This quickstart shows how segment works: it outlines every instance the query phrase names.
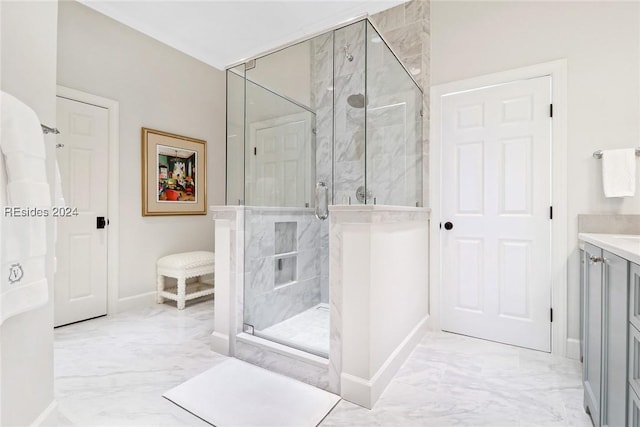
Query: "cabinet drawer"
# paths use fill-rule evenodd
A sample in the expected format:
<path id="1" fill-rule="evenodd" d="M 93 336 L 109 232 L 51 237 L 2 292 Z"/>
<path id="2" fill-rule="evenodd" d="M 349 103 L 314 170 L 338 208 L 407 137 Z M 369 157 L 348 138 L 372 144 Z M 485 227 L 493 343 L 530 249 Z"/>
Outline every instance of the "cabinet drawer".
<path id="1" fill-rule="evenodd" d="M 630 267 L 629 286 L 630 290 L 629 299 L 629 321 L 640 331 L 640 267 L 636 264 L 630 263 Z"/>
<path id="2" fill-rule="evenodd" d="M 636 393 L 631 386 L 629 386 L 628 395 L 628 410 L 627 425 L 630 427 L 640 427 L 640 399 Z"/>
<path id="3" fill-rule="evenodd" d="M 640 332 L 631 323 L 629 326 L 629 341 L 628 378 L 630 386 L 635 390 L 636 394 L 640 394 Z"/>

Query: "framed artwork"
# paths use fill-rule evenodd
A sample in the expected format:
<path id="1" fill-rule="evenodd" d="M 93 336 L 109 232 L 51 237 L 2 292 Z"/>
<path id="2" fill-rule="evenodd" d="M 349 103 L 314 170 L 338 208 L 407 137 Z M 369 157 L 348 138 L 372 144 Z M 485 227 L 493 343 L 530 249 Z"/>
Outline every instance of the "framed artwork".
<path id="1" fill-rule="evenodd" d="M 206 141 L 146 128 L 142 128 L 142 216 L 172 215 L 206 215 Z"/>

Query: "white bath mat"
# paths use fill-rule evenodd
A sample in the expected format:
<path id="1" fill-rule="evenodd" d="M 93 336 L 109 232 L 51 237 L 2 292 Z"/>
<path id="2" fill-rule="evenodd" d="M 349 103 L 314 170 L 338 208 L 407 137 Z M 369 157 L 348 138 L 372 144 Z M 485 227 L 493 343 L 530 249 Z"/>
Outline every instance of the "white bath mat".
<path id="1" fill-rule="evenodd" d="M 318 425 L 337 403 L 340 397 L 312 386 L 233 358 L 229 359 L 176 387 L 166 392 L 163 396 L 184 409 L 216 427 L 310 427 Z"/>

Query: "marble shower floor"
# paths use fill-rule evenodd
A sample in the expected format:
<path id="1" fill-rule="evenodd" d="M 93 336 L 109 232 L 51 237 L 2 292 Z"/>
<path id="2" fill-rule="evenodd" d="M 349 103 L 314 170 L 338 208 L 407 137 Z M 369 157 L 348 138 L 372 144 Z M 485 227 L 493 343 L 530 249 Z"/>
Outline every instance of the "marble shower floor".
<path id="1" fill-rule="evenodd" d="M 261 331 L 260 336 L 266 338 L 272 338 L 280 342 L 286 342 L 293 343 L 304 348 L 313 349 L 328 355 L 329 351 L 329 332 L 330 328 L 329 319 L 329 305 L 321 303 L 301 313 Z"/>
<path id="2" fill-rule="evenodd" d="M 373 409 L 369 411 L 342 400 L 320 425 L 327 427 L 338 426 L 437 426 L 592 426 L 582 407 L 581 366 L 579 362 L 542 353 L 446 333 L 428 333 L 396 375 Z M 179 311 L 166 303 L 64 327 L 55 330 L 55 385 L 58 410 L 45 426 L 202 426 L 206 424 L 161 397 L 163 393 L 226 359 L 210 350 L 209 345 L 213 321 L 213 303 L 207 300 Z"/>

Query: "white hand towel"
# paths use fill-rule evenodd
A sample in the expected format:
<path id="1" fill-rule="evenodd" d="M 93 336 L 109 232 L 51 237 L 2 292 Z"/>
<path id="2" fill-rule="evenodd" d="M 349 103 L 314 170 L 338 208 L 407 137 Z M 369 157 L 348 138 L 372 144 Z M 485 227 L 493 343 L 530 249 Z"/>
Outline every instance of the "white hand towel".
<path id="1" fill-rule="evenodd" d="M 602 156 L 603 186 L 605 197 L 625 197 L 634 196 L 635 192 L 636 176 L 636 163 L 635 148 L 628 149 L 604 150 Z"/>

